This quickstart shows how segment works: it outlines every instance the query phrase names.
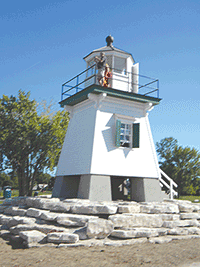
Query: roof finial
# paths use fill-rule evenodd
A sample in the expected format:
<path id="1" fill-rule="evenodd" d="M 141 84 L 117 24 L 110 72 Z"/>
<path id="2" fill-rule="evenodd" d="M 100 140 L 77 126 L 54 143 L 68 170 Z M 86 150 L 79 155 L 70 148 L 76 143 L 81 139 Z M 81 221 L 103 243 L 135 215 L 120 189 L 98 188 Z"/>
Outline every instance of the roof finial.
<path id="1" fill-rule="evenodd" d="M 114 38 L 110 35 L 106 37 L 107 46 L 108 46 L 112 47 L 113 45 L 112 44 L 114 40 Z"/>

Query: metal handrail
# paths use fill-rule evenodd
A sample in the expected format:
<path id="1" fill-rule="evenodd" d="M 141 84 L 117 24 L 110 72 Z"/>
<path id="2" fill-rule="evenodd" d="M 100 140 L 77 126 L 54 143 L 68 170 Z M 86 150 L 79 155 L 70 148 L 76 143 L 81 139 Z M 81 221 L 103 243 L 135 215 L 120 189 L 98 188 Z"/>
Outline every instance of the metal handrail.
<path id="1" fill-rule="evenodd" d="M 68 85 L 63 85 L 69 87 L 70 87 L 70 89 L 65 91 L 65 92 L 62 93 L 64 94 L 69 91 L 74 89 L 77 88 L 77 85 L 76 85 L 72 87 L 71 87 Z M 90 77 L 85 79 L 84 81 L 79 83 L 78 86 L 87 81 L 88 80 L 89 80 L 93 77 L 95 77 L 95 75 L 94 75 L 90 76 Z"/>
<path id="2" fill-rule="evenodd" d="M 96 84 L 97 82 L 97 72 L 96 63 L 72 78 L 66 82 L 62 84 L 61 100 L 63 100 L 64 95 L 65 96 L 69 97 L 69 96 L 73 95 L 81 90 L 85 89 L 79 86 L 91 80 L 91 84 Z M 144 84 L 137 84 L 139 91 L 142 87 L 151 91 L 145 92 L 141 95 L 148 95 L 157 92 L 157 99 L 159 96 L 159 83 L 158 79 L 154 79 L 143 75 L 135 74 L 126 71 L 124 76 L 122 73 L 117 73 L 122 71 L 121 70 L 112 68 L 109 68 L 115 77 L 116 78 L 111 78 L 112 82 L 114 81 L 123 82 L 127 84 L 129 89 L 132 85 L 137 85 L 130 79 L 130 75 L 136 75 L 141 78 L 149 79 L 153 80 L 151 82 Z M 89 72 L 92 68 L 92 73 L 88 78 L 87 76 Z M 156 88 L 154 87 L 150 87 L 149 85 L 155 84 L 156 82 Z M 82 80 L 83 81 L 79 81 L 83 76 L 83 74 L 86 74 Z M 127 80 L 122 79 L 127 77 Z M 70 88 L 66 90 L 65 87 L 66 87 Z M 76 90 L 73 94 L 73 89 L 74 91 L 76 88 Z M 72 86 L 71 83 L 75 83 Z M 119 77 L 117 79 L 116 75 L 117 76 Z"/>
<path id="3" fill-rule="evenodd" d="M 158 81 L 159 80 L 154 80 L 156 81 L 153 81 L 149 83 L 148 83 L 145 85 L 139 87 L 139 89 L 143 87 L 147 86 Z"/>

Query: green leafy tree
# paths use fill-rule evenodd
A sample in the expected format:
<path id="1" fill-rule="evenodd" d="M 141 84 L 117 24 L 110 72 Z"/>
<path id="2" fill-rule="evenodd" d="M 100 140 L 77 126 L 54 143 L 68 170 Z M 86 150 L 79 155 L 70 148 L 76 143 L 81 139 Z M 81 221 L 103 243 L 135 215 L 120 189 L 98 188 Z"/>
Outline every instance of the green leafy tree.
<path id="1" fill-rule="evenodd" d="M 9 185 L 9 187 L 12 183 L 12 182 L 9 175 L 4 172 L 1 172 L 0 175 L 0 187 L 5 187 L 3 186 Z"/>
<path id="2" fill-rule="evenodd" d="M 200 153 L 196 149 L 187 147 L 183 148 L 184 147 L 178 145 L 178 141 L 170 136 L 169 138 L 165 138 L 160 141 L 160 143 L 156 143 L 157 152 L 160 157 L 160 168 L 170 177 L 178 184 L 178 193 L 181 195 L 194 195 L 200 189 L 199 185 L 200 185 L 199 181 L 200 175 Z"/>
<path id="3" fill-rule="evenodd" d="M 48 184 L 50 179 L 51 179 L 51 175 L 47 173 L 41 172 L 40 174 L 39 172 L 36 178 L 36 183 L 39 184 Z"/>
<path id="4" fill-rule="evenodd" d="M 64 111 L 58 111 L 53 115 L 46 114 L 45 112 L 42 114 L 37 111 L 37 104 L 35 100 L 29 100 L 30 93 L 26 93 L 20 90 L 17 98 L 13 96 L 8 97 L 4 95 L 0 100 L 0 154 L 0 164 L 1 170 L 12 169 L 17 174 L 19 186 L 19 196 L 32 195 L 32 191 L 37 175 L 45 169 L 49 169 L 52 171 L 57 164 L 67 128 L 69 120 L 67 113 Z"/>
<path id="5" fill-rule="evenodd" d="M 16 189 L 17 187 L 18 189 L 18 181 L 17 177 L 12 171 L 10 172 L 4 173 L 6 172 L 1 171 L 3 172 L 0 172 L 0 187 L 3 187 L 7 185 L 11 186 L 11 187 Z"/>

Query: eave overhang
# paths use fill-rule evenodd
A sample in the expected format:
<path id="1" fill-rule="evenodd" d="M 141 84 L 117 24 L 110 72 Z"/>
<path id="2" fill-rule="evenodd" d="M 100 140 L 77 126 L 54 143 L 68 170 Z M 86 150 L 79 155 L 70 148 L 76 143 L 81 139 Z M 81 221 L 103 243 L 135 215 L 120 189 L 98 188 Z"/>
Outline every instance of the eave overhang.
<path id="1" fill-rule="evenodd" d="M 85 60 L 93 54 L 99 53 L 102 52 L 115 52 L 119 54 L 123 54 L 127 56 L 125 57 L 129 57 L 129 55 L 132 59 L 134 63 L 135 61 L 131 53 L 125 51 L 120 49 L 113 46 L 112 47 L 108 46 L 104 46 L 106 47 L 102 47 L 98 49 L 94 50 L 87 55 L 83 58 Z"/>
<path id="2" fill-rule="evenodd" d="M 154 105 L 158 105 L 161 100 L 161 98 L 157 98 L 149 96 L 124 91 L 120 90 L 115 90 L 117 89 L 103 87 L 99 85 L 92 85 L 75 94 L 59 102 L 60 106 L 63 107 L 66 105 L 73 106 L 84 101 L 88 99 L 88 94 L 91 93 L 97 94 L 106 93 L 108 97 L 109 96 L 115 98 L 143 103 L 151 103 Z"/>

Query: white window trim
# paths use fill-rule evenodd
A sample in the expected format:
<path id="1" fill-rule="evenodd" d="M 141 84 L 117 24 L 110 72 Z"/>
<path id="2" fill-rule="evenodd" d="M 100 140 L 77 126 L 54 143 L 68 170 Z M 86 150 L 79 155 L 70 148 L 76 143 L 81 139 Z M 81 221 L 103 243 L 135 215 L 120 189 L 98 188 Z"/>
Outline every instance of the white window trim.
<path id="1" fill-rule="evenodd" d="M 118 119 L 119 120 L 127 121 L 127 123 L 133 123 L 137 121 L 135 118 L 130 116 L 118 114 L 114 114 L 115 118 L 115 123 Z"/>
<path id="2" fill-rule="evenodd" d="M 128 77 L 127 68 L 127 58 L 125 57 L 120 56 L 116 55 L 114 55 L 113 58 L 113 74 L 118 75 L 124 77 Z M 115 58 L 118 58 L 125 59 L 125 73 L 127 74 L 122 73 L 124 72 L 118 73 L 120 72 L 115 72 Z"/>
<path id="3" fill-rule="evenodd" d="M 123 121 L 121 121 L 121 124 L 128 125 L 130 126 L 130 134 L 125 134 L 126 132 L 126 127 L 124 131 L 125 131 L 123 135 L 125 137 L 127 135 L 128 135 L 130 139 L 129 138 L 129 142 L 125 142 L 125 138 L 124 141 L 124 143 L 128 143 L 130 145 L 127 147 L 125 147 L 121 145 L 120 147 L 125 148 L 131 149 L 132 147 L 132 140 L 133 130 L 132 123 L 128 123 Z"/>
<path id="4" fill-rule="evenodd" d="M 132 139 L 133 135 L 133 123 L 137 121 L 134 117 L 126 116 L 127 115 L 114 114 L 115 120 L 115 124 L 116 126 L 116 121 L 118 120 L 122 121 L 120 122 L 126 124 L 131 124 L 131 134 L 130 147 L 121 147 L 123 146 L 118 147 L 118 149 L 133 150 L 134 148 L 132 147 L 133 137 Z"/>

